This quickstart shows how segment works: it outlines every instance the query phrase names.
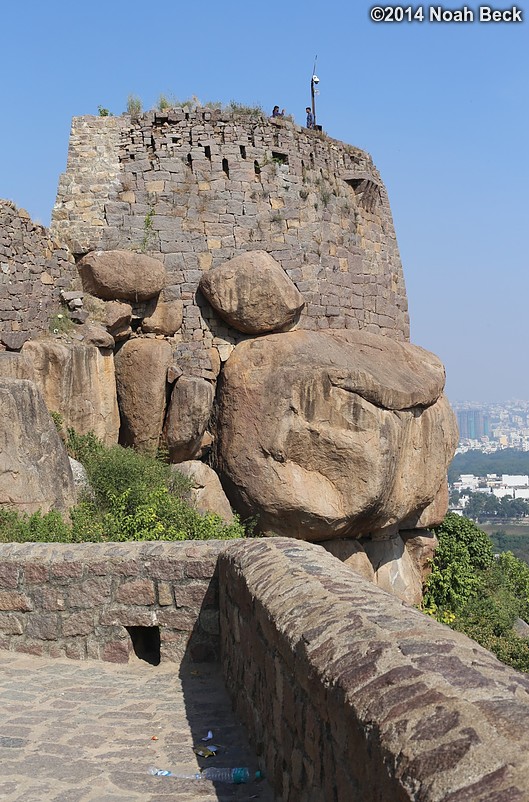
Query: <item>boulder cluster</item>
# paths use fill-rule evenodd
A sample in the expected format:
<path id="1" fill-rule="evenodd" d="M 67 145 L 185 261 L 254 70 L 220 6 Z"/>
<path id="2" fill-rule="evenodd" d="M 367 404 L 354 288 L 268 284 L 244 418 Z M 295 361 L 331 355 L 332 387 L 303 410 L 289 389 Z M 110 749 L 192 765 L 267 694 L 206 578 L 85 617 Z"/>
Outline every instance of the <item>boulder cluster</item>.
<path id="1" fill-rule="evenodd" d="M 66 509 L 74 496 L 67 461 L 56 464 L 62 452 L 47 411 L 60 413 L 65 423 L 80 432 L 93 431 L 107 443 L 117 442 L 151 452 L 164 445 L 174 463 L 193 480 L 192 496 L 199 510 L 213 509 L 229 521 L 232 507 L 244 518 L 253 518 L 260 533 L 305 539 L 322 544 L 361 573 L 411 603 L 419 600 L 423 568 L 434 541 L 421 530 L 440 521 L 446 509 L 446 471 L 457 441 L 455 418 L 443 394 L 445 373 L 441 362 L 432 354 L 416 346 L 362 330 L 307 331 L 295 328 L 305 300 L 279 264 L 263 250 L 244 253 L 204 273 L 198 288 L 216 313 L 243 337 L 225 361 L 212 354 L 212 380 L 183 373 L 174 360 L 174 336 L 182 324 L 182 303 L 167 292 L 165 269 L 160 261 L 131 251 L 93 251 L 77 264 L 83 289 L 63 293 L 63 300 L 77 324 L 73 331 L 26 343 L 20 353 L 0 353 L 0 392 L 3 397 L 0 432 L 7 455 L 0 469 L 0 503 L 27 509 Z M 38 454 L 28 440 L 32 429 L 41 437 Z M 38 478 L 48 472 L 56 482 Z M 35 490 L 27 482 L 33 475 Z"/>

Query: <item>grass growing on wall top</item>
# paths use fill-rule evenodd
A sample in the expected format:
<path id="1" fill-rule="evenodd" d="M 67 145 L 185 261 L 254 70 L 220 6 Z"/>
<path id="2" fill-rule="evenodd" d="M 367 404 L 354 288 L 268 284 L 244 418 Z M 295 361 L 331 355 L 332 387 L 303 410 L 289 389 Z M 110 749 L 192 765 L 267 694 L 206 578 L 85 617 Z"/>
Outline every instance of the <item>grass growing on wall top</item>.
<path id="1" fill-rule="evenodd" d="M 190 481 L 180 473 L 171 471 L 171 467 L 161 459 L 118 446 L 107 447 L 92 434 L 80 435 L 68 429 L 67 447 L 70 455 L 82 463 L 87 472 L 90 485 L 79 502 L 70 510 L 69 520 L 65 521 L 57 511 L 22 515 L 10 510 L 0 508 L 0 542 L 86 542 L 162 540 L 167 541 L 240 538 L 246 535 L 245 528 L 237 518 L 230 524 L 226 524 L 219 516 L 212 513 L 201 515 L 184 498 L 190 487 Z"/>

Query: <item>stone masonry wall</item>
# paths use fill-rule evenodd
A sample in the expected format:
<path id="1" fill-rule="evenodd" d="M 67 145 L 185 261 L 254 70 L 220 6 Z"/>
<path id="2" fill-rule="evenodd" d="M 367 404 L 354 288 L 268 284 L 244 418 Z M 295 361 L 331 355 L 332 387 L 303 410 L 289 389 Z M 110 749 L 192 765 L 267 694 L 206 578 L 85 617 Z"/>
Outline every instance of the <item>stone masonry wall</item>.
<path id="1" fill-rule="evenodd" d="M 60 309 L 60 289 L 70 289 L 77 276 L 74 259 L 70 252 L 49 234 L 47 229 L 31 220 L 27 212 L 8 201 L 0 201 L 0 348 L 19 349 L 25 341 L 49 329 L 50 320 Z"/>
<path id="2" fill-rule="evenodd" d="M 170 277 L 165 299 L 181 298 L 185 307 L 182 330 L 177 336 L 177 355 L 187 374 L 210 368 L 209 349 L 216 345 L 223 360 L 241 336 L 220 322 L 196 290 L 202 272 L 246 250 L 264 249 L 279 261 L 307 301 L 299 325 L 304 328 L 362 328 L 400 339 L 409 339 L 409 325 L 404 280 L 386 190 L 368 154 L 317 132 L 304 129 L 286 121 L 203 110 L 178 109 L 164 112 L 150 112 L 137 119 L 80 117 L 73 120 L 67 168 L 61 179 L 51 229 L 79 255 L 93 249 L 130 248 L 144 251 L 163 260 Z"/>
<path id="3" fill-rule="evenodd" d="M 127 662 L 132 651 L 132 642 L 125 627 L 160 627 L 160 660 L 180 662 L 185 656 L 198 660 L 219 659 L 218 588 L 215 572 L 218 553 L 226 546 L 221 540 L 204 543 L 82 544 L 0 544 L 0 649 L 56 657 L 100 659 L 113 662 Z"/>
<path id="4" fill-rule="evenodd" d="M 529 801 L 529 759 L 526 746 L 529 735 L 529 677 L 501 664 L 490 652 L 373 586 L 314 545 L 278 538 L 232 543 L 219 559 L 222 661 L 232 699 L 259 754 L 264 756 L 267 774 L 282 802 L 505 802 Z"/>
<path id="5" fill-rule="evenodd" d="M 219 649 L 229 692 L 282 802 L 512 802 L 529 801 L 529 677 L 499 663 L 494 656 L 464 636 L 441 625 L 362 579 L 318 546 L 283 538 L 222 542 L 90 544 L 0 544 L 0 649 L 39 655 L 127 662 L 133 646 L 126 627 L 160 627 L 162 661 L 218 659 Z"/>

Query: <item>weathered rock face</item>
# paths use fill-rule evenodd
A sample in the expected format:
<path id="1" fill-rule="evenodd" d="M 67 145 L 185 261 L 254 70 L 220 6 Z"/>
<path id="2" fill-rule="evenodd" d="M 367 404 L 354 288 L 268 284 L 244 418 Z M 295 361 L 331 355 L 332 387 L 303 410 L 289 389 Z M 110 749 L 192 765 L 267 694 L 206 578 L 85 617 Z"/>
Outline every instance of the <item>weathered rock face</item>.
<path id="1" fill-rule="evenodd" d="M 418 605 L 422 598 L 422 578 L 401 537 L 397 535 L 387 540 L 363 540 L 363 545 L 374 571 L 374 583 L 386 591 L 396 596 L 411 605 Z"/>
<path id="2" fill-rule="evenodd" d="M 164 429 L 164 436 L 172 462 L 181 462 L 190 459 L 199 453 L 201 441 L 211 415 L 214 397 L 214 390 L 212 385 L 205 380 L 198 377 L 188 377 L 182 376 L 176 381 L 171 397 Z"/>
<path id="3" fill-rule="evenodd" d="M 445 476 L 439 489 L 433 501 L 423 511 L 417 511 L 401 524 L 401 529 L 427 529 L 441 524 L 445 516 L 448 509 L 449 497 L 449 493 L 447 477 Z"/>
<path id="4" fill-rule="evenodd" d="M 5 505 L 19 512 L 32 513 L 40 509 L 44 512 L 54 509 L 65 511 L 75 503 L 75 492 L 72 474 L 65 448 L 61 441 L 42 397 L 34 383 L 28 380 L 0 378 L 0 506 Z"/>
<path id="5" fill-rule="evenodd" d="M 167 301 L 159 300 L 151 314 L 144 318 L 142 322 L 142 331 L 146 333 L 153 333 L 171 337 L 179 330 L 182 324 L 183 314 L 183 304 L 181 300 Z"/>
<path id="6" fill-rule="evenodd" d="M 361 542 L 351 539 L 346 539 L 323 541 L 321 545 L 356 573 L 413 606 L 420 604 L 424 582 L 431 571 L 431 563 L 438 540 L 432 532 L 401 532 L 393 537 L 372 541 L 364 538 Z"/>
<path id="7" fill-rule="evenodd" d="M 375 571 L 363 546 L 360 542 L 353 539 L 325 540 L 321 544 L 326 550 L 358 574 L 371 582 L 375 583 Z"/>
<path id="8" fill-rule="evenodd" d="M 203 514 L 210 512 L 216 513 L 227 523 L 231 523 L 234 517 L 228 500 L 222 488 L 219 478 L 213 469 L 198 460 L 188 460 L 172 467 L 191 480 L 193 484 L 190 493 L 190 500 L 198 511 Z"/>
<path id="9" fill-rule="evenodd" d="M 135 338 L 126 342 L 115 356 L 118 401 L 121 417 L 121 429 L 120 438 L 124 445 L 134 446 L 145 451 L 155 451 L 158 445 L 163 424 L 166 405 L 166 382 L 167 370 L 172 360 L 172 349 L 169 343 L 163 340 Z"/>
<path id="10" fill-rule="evenodd" d="M 24 347 L 22 354 L 31 364 L 33 377 L 43 396 L 49 412 L 59 412 L 63 418 L 65 426 L 73 428 L 82 435 L 92 431 L 107 445 L 115 444 L 118 439 L 120 422 L 117 401 L 114 368 L 114 359 L 112 353 L 102 354 L 96 346 L 74 345 L 69 346 L 54 340 L 28 341 Z"/>
<path id="11" fill-rule="evenodd" d="M 202 292 L 221 317 L 237 330 L 246 333 L 264 333 L 281 330 L 293 323 L 304 305 L 303 297 L 278 263 L 266 251 L 249 251 L 203 274 L 199 285 Z"/>
<path id="12" fill-rule="evenodd" d="M 322 333 L 298 331 L 249 340 L 237 345 L 224 368 L 220 384 L 216 422 L 215 465 L 232 504 L 244 516 L 258 514 L 260 530 L 315 541 L 396 532 L 399 522 L 430 505 L 437 493 L 458 440 L 455 417 L 442 393 L 445 370 L 434 355 L 408 344 L 392 342 L 378 335 L 350 334 L 348 343 Z"/>
<path id="13" fill-rule="evenodd" d="M 157 295 L 165 285 L 166 279 L 165 268 L 161 262 L 145 255 L 123 250 L 110 250 L 108 251 L 94 251 L 89 253 L 79 262 L 78 266 L 85 291 L 105 300 L 145 301 Z"/>

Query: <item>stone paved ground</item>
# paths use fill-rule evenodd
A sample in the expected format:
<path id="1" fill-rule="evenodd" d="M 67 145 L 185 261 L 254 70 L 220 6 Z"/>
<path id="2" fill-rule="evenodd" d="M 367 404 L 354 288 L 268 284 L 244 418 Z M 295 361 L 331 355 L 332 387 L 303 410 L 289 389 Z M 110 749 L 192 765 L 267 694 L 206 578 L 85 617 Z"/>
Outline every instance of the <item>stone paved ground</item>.
<path id="1" fill-rule="evenodd" d="M 176 664 L 154 667 L 138 660 L 127 665 L 47 659 L 0 651 L 0 801 L 11 802 L 154 802 L 193 800 L 229 800 L 275 802 L 267 781 L 238 786 L 151 776 L 148 771 L 151 766 L 186 772 L 196 771 L 198 763 L 192 749 L 211 728 L 215 743 L 221 747 L 219 758 L 199 759 L 202 765 L 257 767 L 256 759 L 246 741 L 244 731 L 235 719 L 217 666 L 197 665 L 179 673 Z"/>

